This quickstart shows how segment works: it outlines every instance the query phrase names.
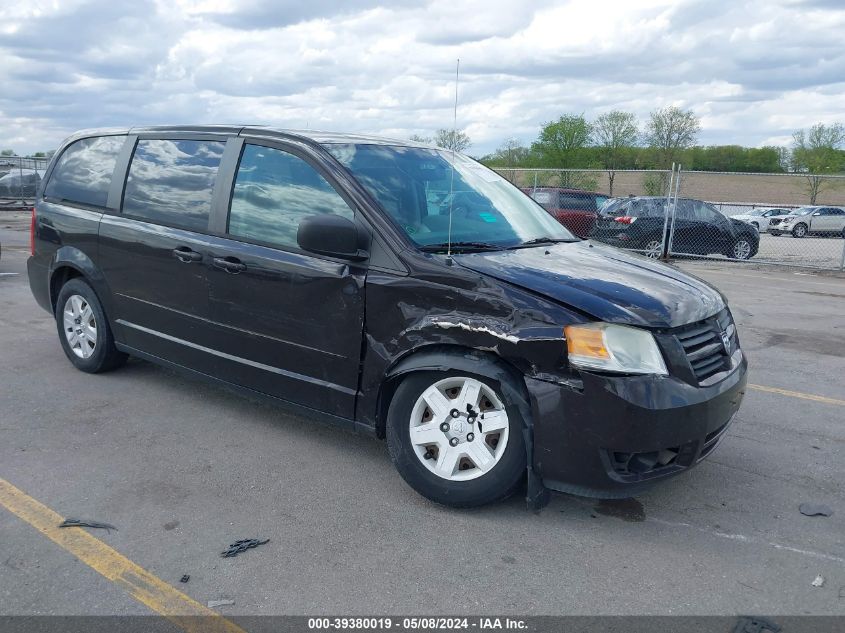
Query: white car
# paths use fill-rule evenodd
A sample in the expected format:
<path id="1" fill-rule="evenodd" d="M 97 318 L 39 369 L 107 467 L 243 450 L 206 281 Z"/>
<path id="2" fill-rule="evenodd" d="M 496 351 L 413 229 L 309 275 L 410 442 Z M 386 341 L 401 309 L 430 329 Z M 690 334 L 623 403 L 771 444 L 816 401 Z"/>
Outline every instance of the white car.
<path id="1" fill-rule="evenodd" d="M 755 226 L 759 232 L 767 232 L 771 218 L 775 217 L 788 215 L 792 210 L 784 208 L 757 208 L 746 213 L 730 216 L 733 218 Z"/>
<path id="2" fill-rule="evenodd" d="M 777 224 L 772 223 L 769 228 L 769 234 L 778 235 L 791 233 L 793 237 L 801 238 L 807 235 L 840 235 L 845 238 L 845 208 L 839 207 L 806 206 L 796 209 Z"/>

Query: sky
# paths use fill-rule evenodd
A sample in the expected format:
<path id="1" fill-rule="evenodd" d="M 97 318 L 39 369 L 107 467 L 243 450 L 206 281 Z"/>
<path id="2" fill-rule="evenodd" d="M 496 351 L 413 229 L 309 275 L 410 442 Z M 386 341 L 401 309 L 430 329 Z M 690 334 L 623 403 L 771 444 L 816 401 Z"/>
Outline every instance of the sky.
<path id="1" fill-rule="evenodd" d="M 542 124 L 565 114 L 583 114 L 589 119 L 616 108 L 633 112 L 644 122 L 651 110 L 671 105 L 693 110 L 701 121 L 700 144 L 788 145 L 793 131 L 820 122 L 845 122 L 845 0 L 557 0 L 394 0 L 382 3 L 376 0 L 4 0 L 0 6 L 0 148 L 25 153 L 53 149 L 68 135 L 82 128 L 177 123 L 241 123 L 348 132 L 365 132 L 400 138 L 432 135 L 436 129 L 452 127 L 456 59 L 461 59 L 457 125 L 473 139 L 469 153 L 480 157 L 512 138 L 530 145 Z"/>

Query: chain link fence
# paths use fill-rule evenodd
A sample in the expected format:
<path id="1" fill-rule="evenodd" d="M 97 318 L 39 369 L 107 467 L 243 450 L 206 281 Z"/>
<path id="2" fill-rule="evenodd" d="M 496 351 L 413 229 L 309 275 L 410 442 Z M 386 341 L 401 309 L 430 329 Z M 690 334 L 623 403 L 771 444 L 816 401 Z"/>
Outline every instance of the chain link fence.
<path id="1" fill-rule="evenodd" d="M 532 197 L 563 224 L 579 236 L 593 239 L 655 257 L 706 258 L 840 270 L 845 269 L 845 175 L 767 174 L 684 171 L 679 167 L 668 170 L 615 171 L 595 170 L 503 169 L 497 171 Z"/>
<path id="2" fill-rule="evenodd" d="M 38 158 L 11 156 L 0 156 L 0 209 L 17 209 L 31 207 L 38 187 L 44 175 L 49 159 L 45 158 Z"/>

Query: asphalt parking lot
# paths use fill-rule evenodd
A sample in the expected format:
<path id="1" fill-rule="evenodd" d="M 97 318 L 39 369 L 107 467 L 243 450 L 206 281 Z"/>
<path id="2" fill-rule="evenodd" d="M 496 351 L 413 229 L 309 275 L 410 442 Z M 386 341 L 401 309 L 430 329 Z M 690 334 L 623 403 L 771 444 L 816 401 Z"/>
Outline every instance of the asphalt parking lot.
<path id="1" fill-rule="evenodd" d="M 116 525 L 119 531 L 88 530 L 99 540 L 200 604 L 226 598 L 235 603 L 218 609 L 223 614 L 691 614 L 845 614 L 845 277 L 717 262 L 683 262 L 679 265 L 716 284 L 729 297 L 751 368 L 751 388 L 732 428 L 717 451 L 697 468 L 633 500 L 610 504 L 560 495 L 539 514 L 528 513 L 521 498 L 478 510 L 458 511 L 435 506 L 411 491 L 394 471 L 383 443 L 298 417 L 137 360 L 114 373 L 92 376 L 74 370 L 61 352 L 52 318 L 35 305 L 26 281 L 26 218 L 0 231 L 0 478 L 60 515 L 95 519 Z M 151 609 L 12 512 L 0 506 L 0 614 L 148 614 Z M 233 540 L 253 537 L 271 539 L 267 544 L 228 560 L 218 555 Z M 802 502 L 825 503 L 835 512 L 829 517 L 806 517 L 797 510 Z"/>

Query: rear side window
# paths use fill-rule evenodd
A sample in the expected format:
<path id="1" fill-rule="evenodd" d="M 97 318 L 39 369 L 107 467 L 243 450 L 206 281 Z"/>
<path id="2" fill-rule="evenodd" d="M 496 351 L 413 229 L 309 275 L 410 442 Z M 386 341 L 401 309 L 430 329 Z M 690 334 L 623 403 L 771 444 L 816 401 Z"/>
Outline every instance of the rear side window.
<path id="1" fill-rule="evenodd" d="M 102 207 L 106 204 L 116 160 L 125 140 L 126 136 L 108 136 L 82 139 L 71 144 L 61 155 L 45 188 L 45 196 L 62 199 L 71 202 Z"/>
<path id="2" fill-rule="evenodd" d="M 297 234 L 299 223 L 308 216 L 318 214 L 334 214 L 353 219 L 353 211 L 328 182 L 310 165 L 298 157 L 278 149 L 248 144 L 244 148 L 238 170 L 231 202 L 228 229 L 230 235 L 263 242 L 282 247 L 298 247 Z"/>
<path id="3" fill-rule="evenodd" d="M 206 230 L 211 210 L 212 194 L 225 144 L 219 141 L 181 140 L 151 140 L 143 139 L 138 141 L 129 170 L 123 202 L 123 213 L 155 223 L 202 231 Z"/>
<path id="4" fill-rule="evenodd" d="M 571 192 L 561 192 L 559 199 L 559 208 L 564 209 L 591 211 L 596 211 L 596 204 L 595 197 L 590 194 L 583 194 Z"/>

